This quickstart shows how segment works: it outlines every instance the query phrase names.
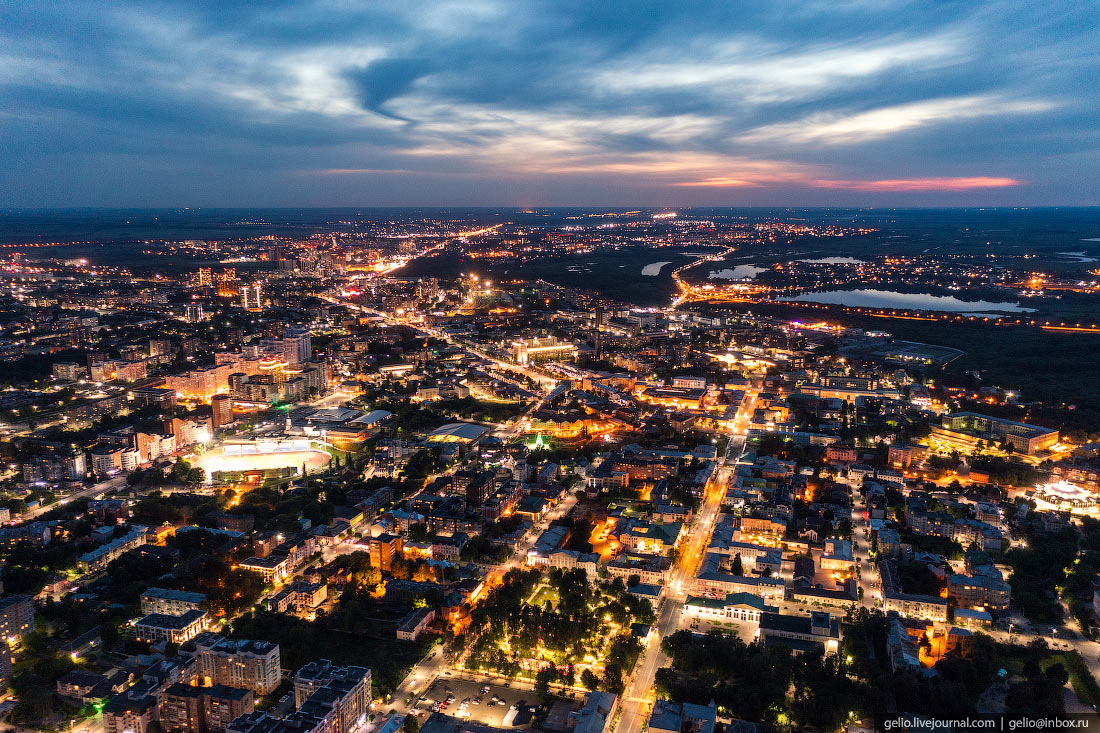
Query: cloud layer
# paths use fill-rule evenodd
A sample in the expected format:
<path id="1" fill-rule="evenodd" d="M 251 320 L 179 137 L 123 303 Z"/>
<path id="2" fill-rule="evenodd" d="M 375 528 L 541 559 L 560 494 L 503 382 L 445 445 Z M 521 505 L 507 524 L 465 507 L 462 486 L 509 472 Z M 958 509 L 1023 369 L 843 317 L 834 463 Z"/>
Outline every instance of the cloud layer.
<path id="1" fill-rule="evenodd" d="M 0 206 L 502 205 L 773 204 L 1098 204 L 1100 61 L 1093 34 L 1100 23 L 1100 5 L 1010 0 L 956 4 L 864 0 L 784 2 L 500 2 L 493 0 L 349 3 L 342 0 L 248 2 L 126 2 L 103 3 L 5 3 L 0 16 Z"/>

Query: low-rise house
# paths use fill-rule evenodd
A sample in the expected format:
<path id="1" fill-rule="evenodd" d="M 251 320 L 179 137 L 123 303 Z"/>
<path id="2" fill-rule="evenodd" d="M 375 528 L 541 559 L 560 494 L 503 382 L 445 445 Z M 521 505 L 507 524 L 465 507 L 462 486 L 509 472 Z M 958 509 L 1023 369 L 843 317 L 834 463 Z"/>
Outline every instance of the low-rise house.
<path id="1" fill-rule="evenodd" d="M 826 539 L 824 543 L 824 550 L 820 559 L 820 566 L 822 570 L 846 572 L 854 572 L 855 562 L 852 544 L 850 540 Z"/>
<path id="2" fill-rule="evenodd" d="M 894 557 L 901 553 L 901 542 L 900 535 L 896 529 L 885 527 L 877 531 L 877 536 L 878 550 L 880 554 L 889 557 Z"/>
<path id="3" fill-rule="evenodd" d="M 796 582 L 791 585 L 788 591 L 788 601 L 809 605 L 828 606 L 842 608 L 847 608 L 858 600 L 858 585 L 853 577 L 845 581 L 839 588 L 829 588 L 804 582 Z"/>
<path id="4" fill-rule="evenodd" d="M 678 522 L 667 524 L 653 524 L 642 522 L 631 522 L 619 535 L 619 540 L 622 545 L 640 553 L 655 554 L 663 554 L 671 550 L 678 543 L 684 532 L 684 525 Z"/>
<path id="5" fill-rule="evenodd" d="M 768 612 L 775 613 L 779 612 L 779 607 L 767 605 L 761 596 L 741 592 L 730 594 L 722 599 L 693 596 L 689 596 L 684 605 L 684 616 L 690 619 L 713 623 L 736 622 L 759 623 L 762 614 Z"/>
<path id="6" fill-rule="evenodd" d="M 402 640 L 415 641 L 428 629 L 435 618 L 436 614 L 434 608 L 416 608 L 400 621 L 396 631 L 396 637 Z"/>
<path id="7" fill-rule="evenodd" d="M 993 621 L 992 615 L 987 611 L 981 611 L 977 610 L 956 608 L 953 612 L 953 619 L 955 624 L 962 627 L 967 628 L 987 627 L 992 625 Z"/>
<path id="8" fill-rule="evenodd" d="M 594 691 L 589 693 L 585 704 L 579 711 L 569 713 L 574 722 L 573 733 L 603 733 L 607 726 L 607 722 L 612 718 L 617 705 L 618 699 L 616 695 L 608 692 Z"/>
<path id="9" fill-rule="evenodd" d="M 111 688 L 106 675 L 80 670 L 72 670 L 57 680 L 56 687 L 57 695 L 65 701 L 77 707 L 99 701 L 111 695 Z"/>

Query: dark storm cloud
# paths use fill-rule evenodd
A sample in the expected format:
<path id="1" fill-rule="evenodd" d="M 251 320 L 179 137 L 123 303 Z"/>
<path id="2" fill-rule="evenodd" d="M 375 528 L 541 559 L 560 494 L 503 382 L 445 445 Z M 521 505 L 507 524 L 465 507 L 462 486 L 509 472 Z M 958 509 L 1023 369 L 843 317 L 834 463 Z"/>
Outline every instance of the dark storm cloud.
<path id="1" fill-rule="evenodd" d="M 3 5 L 0 14 L 0 205 L 259 205 L 571 203 L 860 203 L 870 190 L 897 203 L 1097 203 L 1097 74 L 1100 58 L 1090 37 L 1100 20 L 1096 5 L 1005 1 L 971 3 L 845 1 L 704 3 L 614 2 L 301 2 L 234 3 L 221 1 L 90 4 L 39 2 Z"/>
<path id="2" fill-rule="evenodd" d="M 428 61 L 421 59 L 395 58 L 385 58 L 371 63 L 361 71 L 351 71 L 348 76 L 360 93 L 364 108 L 387 115 L 383 107 L 388 100 L 408 92 L 417 80 L 431 72 L 433 65 Z"/>

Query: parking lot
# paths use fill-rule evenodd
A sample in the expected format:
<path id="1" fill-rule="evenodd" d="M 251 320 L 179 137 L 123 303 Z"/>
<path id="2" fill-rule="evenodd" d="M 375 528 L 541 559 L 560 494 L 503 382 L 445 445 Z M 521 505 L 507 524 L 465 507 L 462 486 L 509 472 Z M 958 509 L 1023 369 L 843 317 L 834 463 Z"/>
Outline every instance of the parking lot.
<path id="1" fill-rule="evenodd" d="M 515 727 L 503 725 L 511 706 L 519 704 L 518 722 L 530 719 L 527 709 L 537 704 L 537 698 L 532 691 L 504 685 L 448 676 L 437 678 L 424 693 L 416 707 L 422 718 L 434 711 L 450 716 L 495 727 Z"/>

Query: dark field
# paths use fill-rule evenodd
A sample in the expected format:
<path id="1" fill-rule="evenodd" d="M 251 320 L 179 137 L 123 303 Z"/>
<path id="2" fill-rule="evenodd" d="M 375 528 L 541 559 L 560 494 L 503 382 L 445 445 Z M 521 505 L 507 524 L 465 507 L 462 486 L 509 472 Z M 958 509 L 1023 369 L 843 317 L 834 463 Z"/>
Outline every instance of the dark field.
<path id="1" fill-rule="evenodd" d="M 618 300 L 644 306 L 663 306 L 668 304 L 676 291 L 670 275 L 671 270 L 694 259 L 684 253 L 697 253 L 709 248 L 691 245 L 682 247 L 625 247 L 582 254 L 551 257 L 523 262 L 491 263 L 487 260 L 475 260 L 455 254 L 448 253 L 415 261 L 395 274 L 408 277 L 452 277 L 457 273 L 470 272 L 500 280 L 512 277 L 531 280 L 540 279 L 563 286 L 596 290 Z M 642 269 L 649 264 L 666 261 L 673 263 L 664 266 L 657 276 L 642 276 Z"/>

